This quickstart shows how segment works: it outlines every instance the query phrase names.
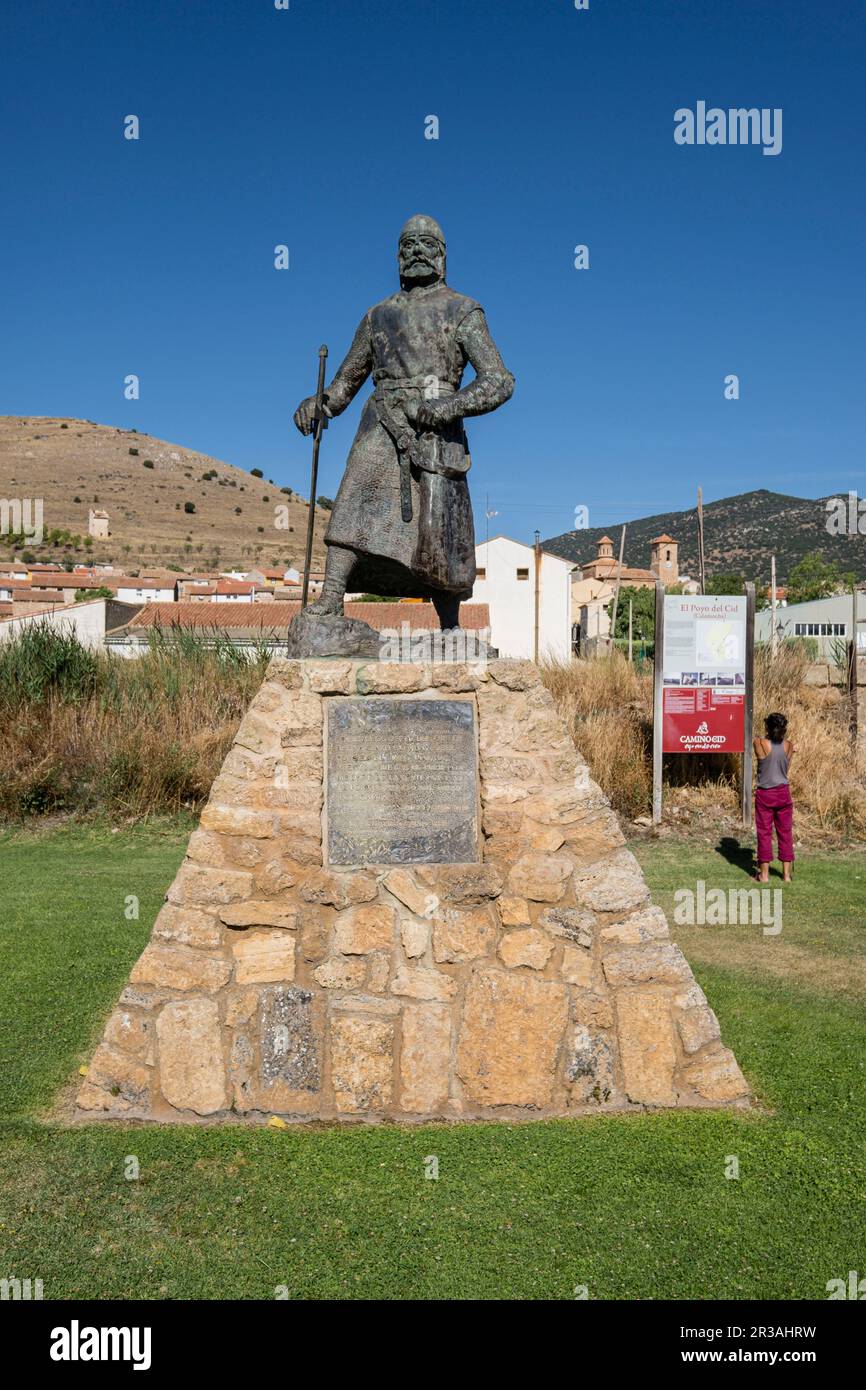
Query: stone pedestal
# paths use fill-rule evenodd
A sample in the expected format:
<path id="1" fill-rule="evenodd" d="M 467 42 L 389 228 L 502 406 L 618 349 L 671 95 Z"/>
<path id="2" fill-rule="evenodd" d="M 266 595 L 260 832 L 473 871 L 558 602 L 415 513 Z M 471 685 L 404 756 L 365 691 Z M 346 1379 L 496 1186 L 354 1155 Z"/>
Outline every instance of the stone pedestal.
<path id="1" fill-rule="evenodd" d="M 274 659 L 240 727 L 146 946 L 108 1023 L 77 1100 L 87 1118 L 197 1119 L 402 1120 L 522 1118 L 603 1110 L 747 1103 L 747 1088 L 735 1059 L 720 1041 L 717 1021 L 649 892 L 606 798 L 592 782 L 531 662 L 499 661 L 475 665 Z"/>

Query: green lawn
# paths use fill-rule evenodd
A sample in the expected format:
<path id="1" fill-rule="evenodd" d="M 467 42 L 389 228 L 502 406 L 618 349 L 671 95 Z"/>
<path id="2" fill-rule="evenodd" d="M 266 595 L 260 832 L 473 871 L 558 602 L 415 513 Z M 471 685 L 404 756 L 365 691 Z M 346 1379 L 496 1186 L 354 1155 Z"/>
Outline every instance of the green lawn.
<path id="1" fill-rule="evenodd" d="M 586 1285 L 592 1298 L 822 1298 L 828 1280 L 862 1268 L 866 1246 L 866 1017 L 859 987 L 866 935 L 861 919 L 866 860 L 852 855 L 804 861 L 785 905 L 783 934 L 770 940 L 747 928 L 688 928 L 678 934 L 767 1113 L 664 1114 L 502 1126 L 272 1131 L 249 1128 L 87 1126 L 70 1130 L 39 1118 L 83 1062 L 141 946 L 183 850 L 189 826 L 169 823 L 117 832 L 76 828 L 0 838 L 0 1146 L 0 1275 L 43 1279 L 46 1298 L 269 1298 L 284 1284 L 291 1298 L 573 1298 L 576 1285 Z M 701 876 L 710 885 L 740 886 L 745 878 L 709 846 L 664 842 L 636 846 L 659 902 Z M 138 922 L 123 915 L 129 894 L 141 900 Z M 439 1181 L 425 1179 L 426 1156 L 438 1156 Z M 739 1181 L 724 1177 L 729 1155 L 739 1158 Z M 140 1161 L 137 1182 L 123 1175 L 130 1154 Z"/>

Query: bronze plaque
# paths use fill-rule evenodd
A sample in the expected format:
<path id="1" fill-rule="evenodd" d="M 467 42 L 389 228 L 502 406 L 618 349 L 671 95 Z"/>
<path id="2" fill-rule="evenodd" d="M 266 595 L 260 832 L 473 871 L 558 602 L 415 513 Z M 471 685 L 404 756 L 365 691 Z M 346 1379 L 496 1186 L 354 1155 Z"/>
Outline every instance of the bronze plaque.
<path id="1" fill-rule="evenodd" d="M 466 700 L 369 698 L 328 700 L 326 835 L 328 863 L 338 865 L 478 862 L 478 782 L 474 702 Z"/>

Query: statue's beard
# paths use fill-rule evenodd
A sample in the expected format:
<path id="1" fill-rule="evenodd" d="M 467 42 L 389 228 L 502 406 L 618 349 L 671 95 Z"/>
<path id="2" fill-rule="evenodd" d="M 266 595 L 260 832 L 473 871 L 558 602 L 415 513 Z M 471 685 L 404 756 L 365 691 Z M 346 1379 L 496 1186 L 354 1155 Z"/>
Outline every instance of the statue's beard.
<path id="1" fill-rule="evenodd" d="M 411 261 L 400 265 L 400 278 L 402 286 L 425 285 L 436 283 L 444 279 L 444 267 L 416 257 Z"/>

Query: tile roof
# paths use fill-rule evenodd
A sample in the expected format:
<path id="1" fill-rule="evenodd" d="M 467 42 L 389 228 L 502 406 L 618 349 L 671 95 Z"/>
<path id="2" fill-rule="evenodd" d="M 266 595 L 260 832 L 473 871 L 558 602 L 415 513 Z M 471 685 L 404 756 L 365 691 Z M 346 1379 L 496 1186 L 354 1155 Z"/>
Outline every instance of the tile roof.
<path id="1" fill-rule="evenodd" d="M 144 607 L 129 623 L 129 629 L 179 626 L 183 627 L 256 628 L 266 631 L 284 631 L 288 624 L 300 609 L 300 602 L 284 601 L 279 604 L 233 604 L 191 601 L 175 603 L 153 603 Z M 400 629 L 403 622 L 407 622 L 412 630 L 437 630 L 439 623 L 433 605 L 428 603 L 350 603 L 345 606 L 346 616 L 361 619 L 377 630 Z M 489 627 L 489 605 L 482 603 L 463 603 L 460 612 L 461 626 L 468 630 L 481 630 Z"/>

